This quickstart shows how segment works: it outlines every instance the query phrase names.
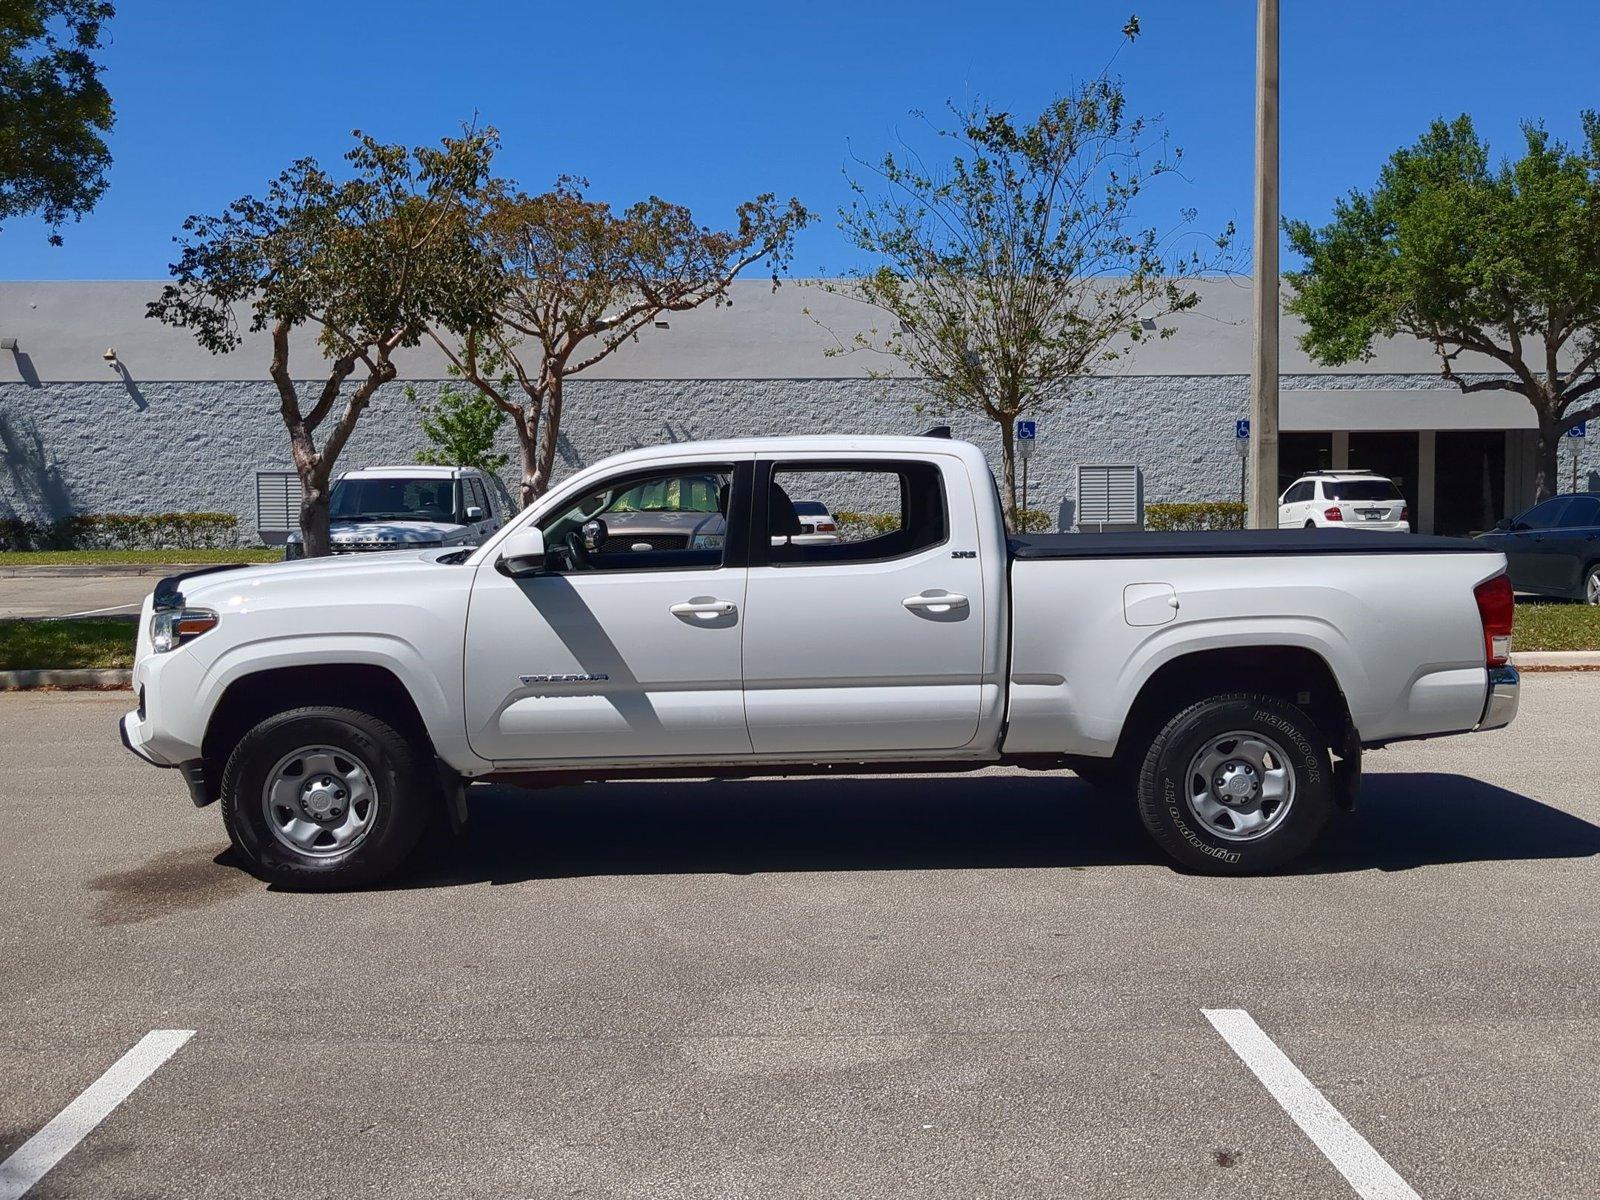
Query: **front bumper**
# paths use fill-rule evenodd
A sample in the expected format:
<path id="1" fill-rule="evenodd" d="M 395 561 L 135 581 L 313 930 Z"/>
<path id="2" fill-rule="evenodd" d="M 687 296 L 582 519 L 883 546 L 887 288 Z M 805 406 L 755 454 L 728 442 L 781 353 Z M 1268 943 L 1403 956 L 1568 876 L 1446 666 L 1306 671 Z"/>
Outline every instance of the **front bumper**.
<path id="1" fill-rule="evenodd" d="M 1477 727 L 1478 731 L 1505 728 L 1514 718 L 1519 707 L 1520 677 L 1515 667 L 1507 666 L 1490 668 L 1488 674 L 1488 693 L 1482 717 Z"/>

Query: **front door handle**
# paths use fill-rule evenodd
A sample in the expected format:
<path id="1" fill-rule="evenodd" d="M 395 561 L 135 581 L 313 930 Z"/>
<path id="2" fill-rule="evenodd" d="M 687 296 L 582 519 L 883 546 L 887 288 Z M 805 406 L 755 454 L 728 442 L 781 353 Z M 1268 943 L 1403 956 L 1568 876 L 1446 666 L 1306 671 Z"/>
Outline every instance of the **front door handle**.
<path id="1" fill-rule="evenodd" d="M 706 618 L 729 615 L 735 612 L 737 607 L 733 602 L 721 600 L 695 600 L 671 605 L 668 612 L 676 616 Z"/>
<path id="2" fill-rule="evenodd" d="M 912 611 L 925 611 L 936 614 L 948 613 L 957 608 L 967 607 L 969 603 L 968 598 L 960 594 L 945 592 L 926 592 L 904 598 L 902 603 L 905 608 Z"/>

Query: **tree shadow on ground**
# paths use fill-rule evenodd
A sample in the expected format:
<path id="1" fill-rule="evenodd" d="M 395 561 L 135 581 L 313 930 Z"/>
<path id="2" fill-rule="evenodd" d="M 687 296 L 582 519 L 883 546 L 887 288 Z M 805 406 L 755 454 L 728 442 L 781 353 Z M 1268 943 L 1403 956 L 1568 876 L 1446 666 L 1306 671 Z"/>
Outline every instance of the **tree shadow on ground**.
<path id="1" fill-rule="evenodd" d="M 1110 799 L 1071 776 L 978 776 L 962 777 L 772 779 L 731 781 L 616 782 L 527 792 L 496 786 L 469 790 L 470 822 L 460 838 L 422 860 L 406 883 L 424 887 L 589 875 L 1082 867 L 1168 863 L 1140 829 L 1132 805 Z M 1298 874 L 1393 869 L 1476 861 L 1580 857 L 1600 853 L 1600 828 L 1529 797 L 1471 778 L 1449 774 L 1399 773 L 1367 776 L 1359 811 L 1335 819 L 1317 850 L 1293 868 Z"/>

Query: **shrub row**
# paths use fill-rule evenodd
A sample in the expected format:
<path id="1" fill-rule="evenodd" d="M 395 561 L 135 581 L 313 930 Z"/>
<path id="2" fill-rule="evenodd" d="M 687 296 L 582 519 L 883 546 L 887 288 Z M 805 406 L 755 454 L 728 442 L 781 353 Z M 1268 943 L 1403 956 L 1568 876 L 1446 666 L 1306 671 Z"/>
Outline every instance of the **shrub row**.
<path id="1" fill-rule="evenodd" d="M 1248 507 L 1244 503 L 1232 501 L 1147 504 L 1145 508 L 1146 528 L 1153 531 L 1199 531 L 1225 529 L 1244 529 Z"/>
<path id="2" fill-rule="evenodd" d="M 0 520 L 0 550 L 145 550 L 227 548 L 237 545 L 237 517 L 231 513 L 200 512 L 148 514 L 94 514 L 70 517 L 56 522 L 37 522 L 13 518 Z"/>

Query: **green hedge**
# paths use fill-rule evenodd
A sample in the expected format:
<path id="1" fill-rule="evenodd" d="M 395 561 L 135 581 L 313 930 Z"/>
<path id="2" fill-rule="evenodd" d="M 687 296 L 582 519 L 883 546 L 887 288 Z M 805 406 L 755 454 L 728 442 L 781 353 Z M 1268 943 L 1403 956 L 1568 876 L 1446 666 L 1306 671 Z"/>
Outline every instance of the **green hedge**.
<path id="1" fill-rule="evenodd" d="M 94 514 L 70 517 L 56 522 L 32 522 L 13 518 L 0 520 L 0 550 L 21 551 L 65 550 L 144 550 L 229 548 L 237 545 L 237 517 L 230 513 L 191 512 L 151 514 Z"/>
<path id="2" fill-rule="evenodd" d="M 1153 531 L 1197 531 L 1227 529 L 1244 529 L 1248 507 L 1244 503 L 1231 501 L 1148 504 L 1145 509 L 1146 529 Z"/>

